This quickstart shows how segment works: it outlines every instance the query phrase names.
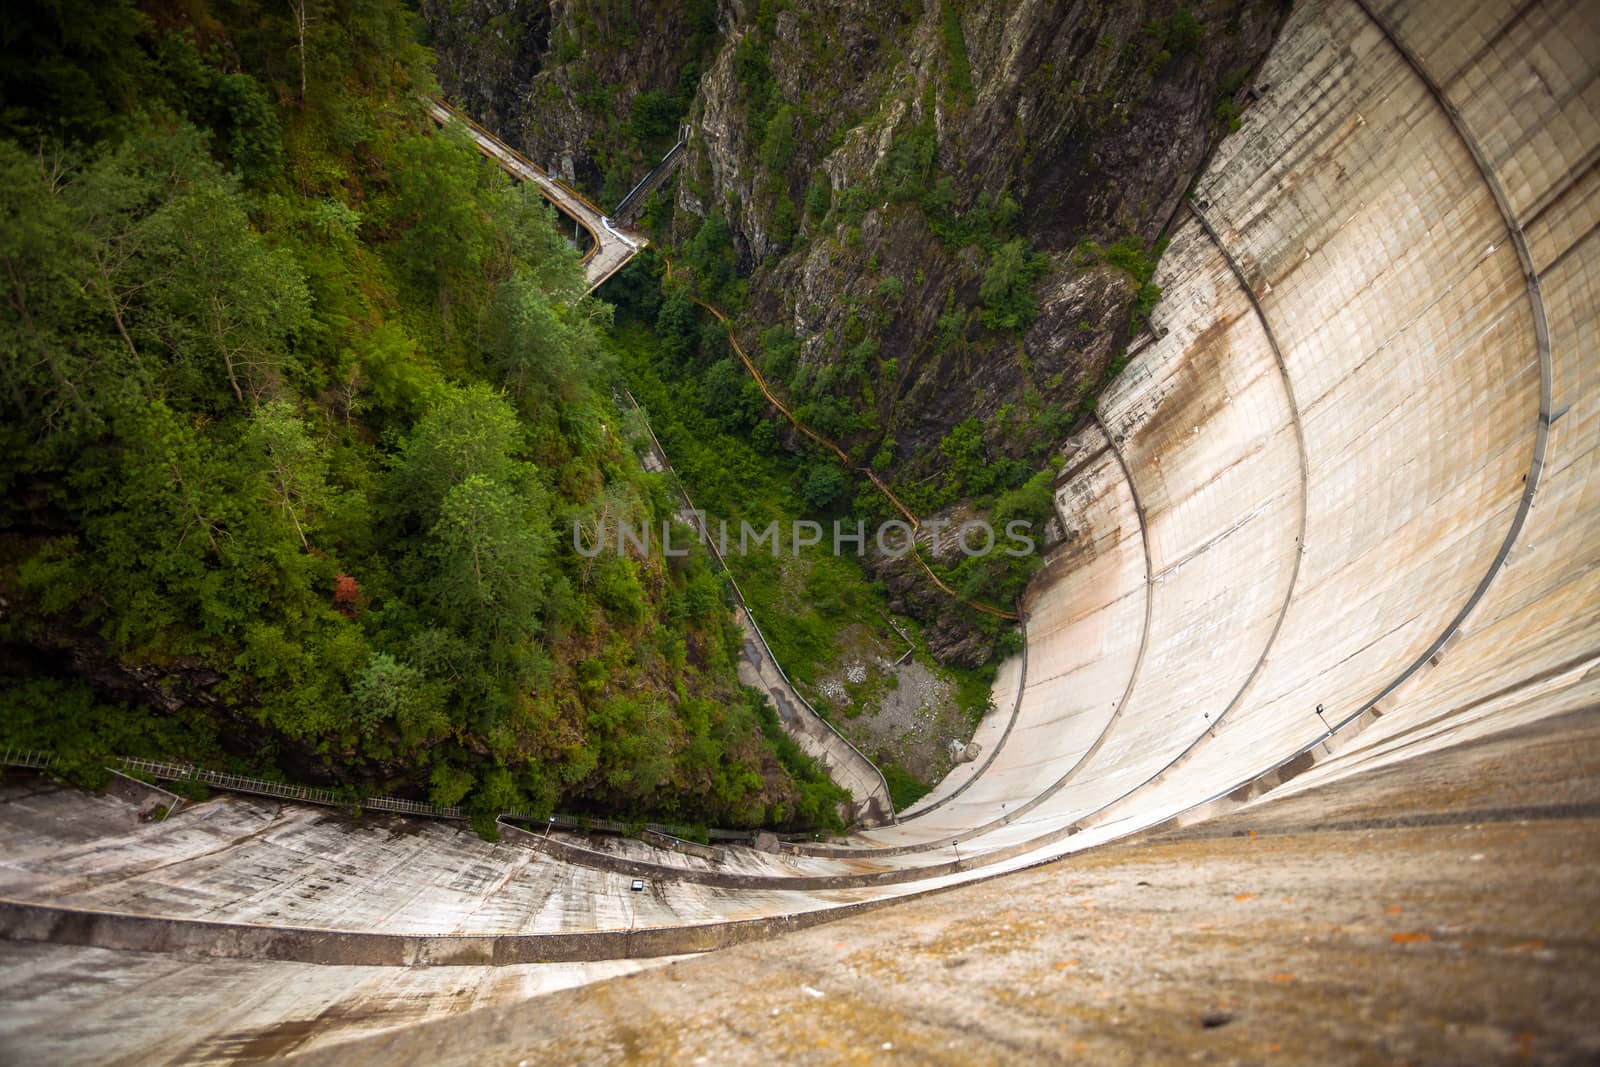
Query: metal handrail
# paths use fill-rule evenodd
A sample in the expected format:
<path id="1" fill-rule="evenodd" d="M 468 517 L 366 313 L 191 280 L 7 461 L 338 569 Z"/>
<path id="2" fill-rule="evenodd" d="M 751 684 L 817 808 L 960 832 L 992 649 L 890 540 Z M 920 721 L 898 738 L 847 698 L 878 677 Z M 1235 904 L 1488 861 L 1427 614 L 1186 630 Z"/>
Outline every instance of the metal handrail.
<path id="1" fill-rule="evenodd" d="M 267 796 L 329 807 L 348 807 L 441 819 L 466 820 L 470 815 L 459 806 L 444 806 L 407 798 L 384 795 L 358 797 L 340 790 L 294 784 L 211 770 L 186 763 L 177 763 L 132 757 L 109 757 L 104 761 L 114 769 L 141 774 L 164 781 L 203 784 L 230 792 Z M 691 841 L 694 832 L 690 827 L 651 823 L 625 823 L 606 819 L 562 814 L 543 816 L 525 812 L 507 811 L 499 814 L 502 819 L 549 826 L 575 832 L 605 832 L 626 836 L 640 828 Z M 0 750 L 0 765 L 45 770 L 55 765 L 58 755 L 47 751 L 8 746 Z M 723 841 L 751 841 L 754 831 L 711 829 L 707 835 Z"/>
<path id="2" fill-rule="evenodd" d="M 621 200 L 612 215 L 613 218 L 622 219 L 627 211 L 634 205 L 636 199 L 642 199 L 641 190 L 654 191 L 648 188 L 671 168 L 686 149 L 687 141 L 685 136 L 672 146 L 657 165 L 650 170 Z"/>
<path id="3" fill-rule="evenodd" d="M 877 776 L 883 789 L 883 795 L 889 806 L 891 824 L 898 822 L 898 815 L 894 812 L 892 794 L 880 768 L 854 745 L 850 740 L 812 706 L 793 684 L 782 667 L 751 612 L 749 604 L 704 522 L 704 513 L 695 508 L 681 480 L 655 435 L 646 414 L 628 389 L 622 391 L 639 416 L 657 456 L 674 481 L 689 513 L 698 517 L 701 539 L 719 565 L 748 621 L 753 634 L 760 643 L 768 658 L 790 690 L 807 711 L 854 752 Z"/>

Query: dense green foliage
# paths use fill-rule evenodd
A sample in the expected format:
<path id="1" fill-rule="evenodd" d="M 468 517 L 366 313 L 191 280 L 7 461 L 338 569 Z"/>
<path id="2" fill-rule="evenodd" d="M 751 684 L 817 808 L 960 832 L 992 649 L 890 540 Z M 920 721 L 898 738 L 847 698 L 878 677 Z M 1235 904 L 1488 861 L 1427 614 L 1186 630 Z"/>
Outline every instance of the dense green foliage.
<path id="1" fill-rule="evenodd" d="M 742 367 L 727 353 L 720 329 L 702 339 L 697 331 L 684 342 L 676 322 L 681 295 L 661 306 L 659 331 L 636 322 L 618 328 L 613 337 L 632 389 L 678 473 L 693 490 L 695 503 L 718 523 L 727 522 L 730 542 L 737 546 L 742 522 L 759 532 L 775 521 L 784 532 L 796 518 L 830 522 L 852 495 L 843 471 L 824 463 L 808 463 L 779 448 L 766 404 Z M 793 554 L 788 540 L 774 552 L 769 541 L 729 560 L 742 591 L 761 612 L 758 620 L 775 653 L 795 681 L 810 685 L 834 658 L 841 631 L 852 621 L 873 616 L 882 598 L 847 545 L 845 555 L 833 556 L 829 525 L 822 544 Z"/>
<path id="2" fill-rule="evenodd" d="M 951 0 L 941 0 L 940 7 L 941 31 L 945 45 L 945 57 L 948 87 L 953 97 L 969 103 L 974 99 L 975 88 L 964 36 L 959 19 L 959 14 Z"/>
<path id="3" fill-rule="evenodd" d="M 697 505 L 716 523 L 727 522 L 729 547 L 737 546 L 741 522 L 760 530 L 773 521 L 786 531 L 795 520 L 815 521 L 822 529 L 822 544 L 793 551 L 785 543 L 775 554 L 762 545 L 729 556 L 729 564 L 777 657 L 815 706 L 849 734 L 852 719 L 872 703 L 874 686 L 895 683 L 895 675 L 846 686 L 852 705 L 836 709 L 817 683 L 861 655 L 849 632 L 866 621 L 885 617 L 890 609 L 884 583 L 872 580 L 850 540 L 841 540 L 841 556 L 831 552 L 832 523 L 838 519 L 846 536 L 862 521 L 869 553 L 874 523 L 899 516 L 877 490 L 818 447 L 801 454 L 781 446 L 774 426 L 782 421 L 729 350 L 722 325 L 700 317 L 681 288 L 658 289 L 651 280 L 648 254 L 630 268 L 617 289 L 620 327 L 613 335 L 631 386 Z M 1043 524 L 1050 506 L 1052 470 L 1037 474 L 1015 459 L 990 463 L 979 423 L 969 419 L 958 436 L 966 448 L 960 473 L 937 490 L 948 503 L 962 494 L 999 494 L 996 514 Z M 998 558 L 953 571 L 948 577 L 982 599 L 1011 604 L 1039 563 L 1036 556 Z M 988 709 L 997 661 L 972 669 L 944 665 L 935 669 L 955 686 L 955 702 L 974 728 Z M 775 325 L 760 332 L 760 358 L 769 375 L 784 376 L 794 369 L 800 343 L 792 331 Z M 887 760 L 881 767 L 901 808 L 932 787 Z M 997 636 L 996 661 L 1018 650 L 1021 636 L 992 617 L 974 614 L 974 624 Z M 851 735 L 874 759 L 885 760 L 885 752 L 862 735 Z M 913 623 L 913 646 L 929 661 Z"/>
<path id="4" fill-rule="evenodd" d="M 1093 242 L 1084 242 L 1074 252 L 1079 260 L 1099 258 L 1110 265 L 1126 271 L 1138 287 L 1135 303 L 1131 312 L 1132 326 L 1136 329 L 1148 322 L 1150 315 L 1160 298 L 1161 289 L 1151 281 L 1167 243 L 1166 238 L 1159 239 L 1152 249 L 1137 237 L 1125 237 L 1102 248 Z"/>
<path id="5" fill-rule="evenodd" d="M 0 584 L 10 605 L 0 632 L 1 740 L 93 757 L 110 751 L 198 759 L 461 802 L 488 820 L 496 810 L 578 809 L 722 824 L 831 825 L 838 791 L 781 738 L 733 677 L 738 635 L 704 553 L 667 560 L 658 551 L 580 557 L 570 532 L 624 519 L 658 529 L 673 507 L 664 485 L 639 467 L 611 400 L 609 308 L 583 296 L 582 271 L 544 202 L 488 165 L 459 131 L 434 132 L 419 103 L 431 84 L 406 11 L 384 0 L 319 3 L 303 43 L 286 5 L 226 0 L 173 7 L 87 1 L 30 9 L 8 36 L 0 165 L 0 359 L 5 385 L 0 395 Z"/>

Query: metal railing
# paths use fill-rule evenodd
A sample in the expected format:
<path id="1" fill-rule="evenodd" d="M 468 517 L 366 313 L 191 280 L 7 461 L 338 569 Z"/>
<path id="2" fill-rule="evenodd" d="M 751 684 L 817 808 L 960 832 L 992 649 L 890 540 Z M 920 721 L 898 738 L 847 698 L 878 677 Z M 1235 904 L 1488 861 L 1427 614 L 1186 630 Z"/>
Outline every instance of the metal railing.
<path id="1" fill-rule="evenodd" d="M 756 621 L 749 604 L 705 524 L 704 513 L 695 508 L 691 498 L 651 427 L 648 416 L 629 390 L 623 389 L 621 395 L 614 394 L 614 400 L 620 409 L 623 394 L 644 427 L 655 455 L 676 487 L 688 513 L 695 518 L 695 525 L 703 543 L 726 578 L 736 602 L 742 610 L 750 631 L 788 689 L 809 714 L 824 726 L 868 767 L 878 779 L 887 805 L 891 824 L 898 822 L 887 781 L 880 768 L 805 699 L 785 672 Z"/>
<path id="2" fill-rule="evenodd" d="M 294 784 L 217 771 L 189 764 L 128 757 L 110 757 L 103 761 L 110 769 L 167 782 L 189 782 L 235 793 L 264 796 L 328 807 L 365 810 L 462 821 L 471 816 L 462 808 L 385 795 L 361 796 L 351 791 Z M 690 841 L 697 832 L 691 827 L 652 823 L 628 823 L 600 818 L 561 814 L 542 816 L 526 812 L 502 811 L 501 819 L 578 833 L 598 832 L 629 836 L 643 830 Z M 8 746 L 0 750 L 0 766 L 48 770 L 57 763 L 56 753 Z M 710 839 L 733 842 L 753 841 L 754 831 L 715 829 L 706 831 Z"/>
<path id="3" fill-rule="evenodd" d="M 620 222 L 626 222 L 631 217 L 630 213 L 641 205 L 646 198 L 656 190 L 679 161 L 687 148 L 689 128 L 685 126 L 680 132 L 680 139 L 628 194 L 620 202 L 611 217 Z"/>

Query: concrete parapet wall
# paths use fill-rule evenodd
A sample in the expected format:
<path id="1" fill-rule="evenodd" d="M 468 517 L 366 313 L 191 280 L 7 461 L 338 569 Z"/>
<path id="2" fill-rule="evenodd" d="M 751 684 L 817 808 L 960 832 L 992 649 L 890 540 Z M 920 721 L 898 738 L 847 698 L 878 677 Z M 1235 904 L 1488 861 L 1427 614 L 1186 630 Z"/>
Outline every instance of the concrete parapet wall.
<path id="1" fill-rule="evenodd" d="M 725 856 L 723 850 L 646 829 L 640 832 L 639 840 L 665 850 L 694 856 L 715 863 L 721 863 Z"/>
<path id="2" fill-rule="evenodd" d="M 0 939 L 42 942 L 194 957 L 289 961 L 324 965 L 401 967 L 492 966 L 674 956 L 710 951 L 818 925 L 880 906 L 876 901 L 810 912 L 695 925 L 574 933 L 515 935 L 409 935 L 257 925 L 91 911 L 0 899 Z"/>

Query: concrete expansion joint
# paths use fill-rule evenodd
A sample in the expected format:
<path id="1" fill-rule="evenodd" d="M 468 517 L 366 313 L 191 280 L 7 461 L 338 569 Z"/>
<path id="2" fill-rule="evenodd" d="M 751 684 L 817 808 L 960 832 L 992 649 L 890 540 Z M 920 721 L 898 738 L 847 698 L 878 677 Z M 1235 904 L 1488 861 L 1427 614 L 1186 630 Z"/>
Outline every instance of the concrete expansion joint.
<path id="1" fill-rule="evenodd" d="M 1532 508 L 1541 477 L 1549 435 L 1553 385 L 1553 362 L 1547 314 L 1537 273 L 1525 236 L 1501 184 L 1484 151 L 1451 100 L 1414 51 L 1399 38 L 1387 18 L 1375 11 L 1368 0 L 1352 0 L 1412 71 L 1447 118 L 1454 133 L 1474 163 L 1501 216 L 1522 267 L 1534 330 L 1540 377 L 1538 407 L 1532 452 L 1517 510 L 1498 551 L 1478 585 L 1432 645 L 1377 694 L 1373 702 L 1383 699 L 1426 665 L 1452 640 L 1487 592 L 1506 563 Z"/>
<path id="2" fill-rule="evenodd" d="M 1207 716 L 1208 727 L 1155 775 L 1098 809 L 1091 818 L 1097 817 L 1124 804 L 1129 798 L 1150 786 L 1167 779 L 1174 770 L 1187 764 L 1208 739 L 1215 739 L 1217 730 L 1244 699 L 1269 662 L 1269 656 L 1281 632 L 1297 587 L 1304 554 L 1304 539 L 1308 523 L 1309 465 L 1303 422 L 1286 361 L 1271 324 L 1237 259 L 1224 244 L 1215 228 L 1200 209 L 1191 203 L 1191 214 L 1225 263 L 1250 305 L 1274 358 L 1295 438 L 1300 479 L 1297 544 L 1301 547 L 1293 556 L 1289 578 L 1271 630 L 1256 661 L 1233 697 L 1213 721 Z M 1146 632 L 1148 637 L 1149 618 L 1147 609 Z M 1142 663 L 1144 649 L 1141 645 L 1140 659 Z M 1264 281 L 1267 294 L 1272 290 Z"/>

